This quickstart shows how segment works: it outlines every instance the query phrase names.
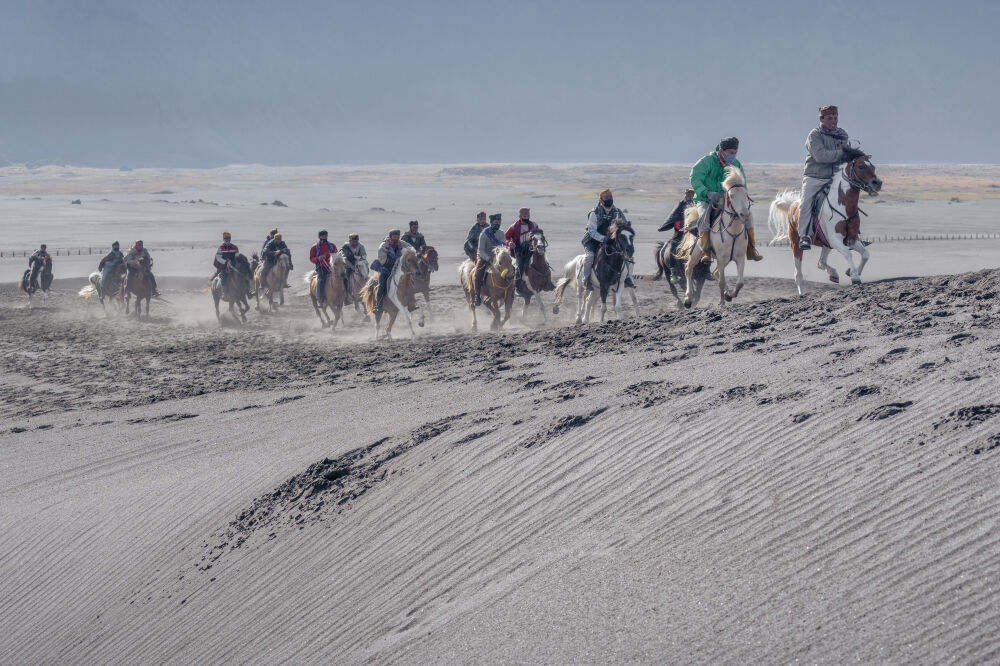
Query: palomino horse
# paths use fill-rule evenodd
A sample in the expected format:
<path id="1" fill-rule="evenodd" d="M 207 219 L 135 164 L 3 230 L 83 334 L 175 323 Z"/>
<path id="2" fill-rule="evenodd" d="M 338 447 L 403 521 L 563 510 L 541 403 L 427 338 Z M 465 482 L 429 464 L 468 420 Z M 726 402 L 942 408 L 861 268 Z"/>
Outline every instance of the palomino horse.
<path id="1" fill-rule="evenodd" d="M 260 312 L 260 293 L 263 289 L 267 295 L 269 312 L 273 312 L 277 307 L 274 302 L 274 294 L 278 295 L 280 305 L 284 305 L 284 298 L 283 293 L 288 275 L 291 269 L 291 260 L 287 252 L 283 251 L 276 258 L 274 263 L 267 275 L 266 284 L 261 283 L 265 262 L 261 261 L 257 267 L 254 275 L 256 307 Z"/>
<path id="2" fill-rule="evenodd" d="M 412 277 L 416 294 L 423 294 L 426 309 L 426 313 L 429 318 L 430 315 L 430 301 L 429 297 L 430 285 L 430 274 L 439 269 L 438 260 L 438 254 L 436 250 L 433 246 L 425 246 L 422 250 L 418 251 L 418 273 Z"/>
<path id="3" fill-rule="evenodd" d="M 522 278 L 523 289 L 519 293 L 524 301 L 522 312 L 522 320 L 526 315 L 531 299 L 535 296 L 544 321 L 547 325 L 547 312 L 542 300 L 542 292 L 555 290 L 555 286 L 552 282 L 552 271 L 546 259 L 547 242 L 542 232 L 539 230 L 532 233 L 530 241 L 531 254 L 526 266 L 522 270 Z"/>
<path id="4" fill-rule="evenodd" d="M 317 299 L 318 273 L 314 271 L 309 272 L 304 278 L 314 308 L 324 328 L 330 326 L 332 331 L 342 317 L 342 312 L 346 296 L 344 282 L 346 275 L 346 266 L 342 255 L 338 253 L 333 255 L 330 266 L 331 270 L 325 281 L 322 300 Z M 334 320 L 330 316 L 326 309 L 331 308 L 334 314 Z"/>
<path id="5" fill-rule="evenodd" d="M 37 259 L 33 261 L 32 266 L 24 271 L 19 287 L 20 291 L 24 292 L 28 297 L 29 308 L 32 304 L 32 298 L 35 293 L 40 290 L 43 296 L 43 299 L 47 300 L 53 279 L 52 266 L 52 262 L 50 257 L 46 257 L 42 262 Z"/>
<path id="6" fill-rule="evenodd" d="M 356 313 L 362 313 L 361 290 L 369 278 L 370 269 L 367 263 L 363 261 L 357 261 L 350 273 L 349 280 L 349 284 L 354 307 Z"/>
<path id="7" fill-rule="evenodd" d="M 686 279 L 684 273 L 684 264 L 674 255 L 683 237 L 676 242 L 658 242 L 654 254 L 654 259 L 657 266 L 657 273 L 651 278 L 655 281 L 663 277 L 667 280 L 668 285 L 677 304 L 678 309 L 684 309 L 683 303 L 679 296 L 675 283 L 686 290 Z M 709 269 L 706 264 L 699 262 L 693 273 L 695 296 L 695 300 L 699 300 L 703 285 L 710 273 Z"/>
<path id="8" fill-rule="evenodd" d="M 123 278 L 123 287 L 125 303 L 125 315 L 129 314 L 130 296 L 135 295 L 135 313 L 137 320 L 141 315 L 141 302 L 144 298 L 146 302 L 146 317 L 149 318 L 149 309 L 152 296 L 152 285 L 149 261 L 144 257 L 137 260 L 137 268 L 133 270 L 132 279 L 129 285 L 127 278 Z"/>
<path id="9" fill-rule="evenodd" d="M 572 285 L 576 287 L 578 299 L 578 307 L 576 317 L 576 324 L 589 322 L 595 302 L 599 296 L 602 304 L 601 321 L 605 319 L 607 308 L 606 300 L 609 290 L 613 289 L 615 294 L 613 306 L 616 318 L 621 319 L 622 293 L 627 288 L 627 280 L 631 280 L 631 265 L 634 252 L 634 231 L 626 220 L 616 220 L 609 227 L 606 239 L 597 252 L 594 268 L 590 279 L 592 290 L 588 295 L 583 279 L 583 270 L 585 255 L 579 255 L 565 265 L 564 276 L 556 285 L 553 311 L 557 313 L 567 287 Z M 638 316 L 638 302 L 632 287 L 633 305 Z"/>
<path id="10" fill-rule="evenodd" d="M 115 268 L 109 270 L 106 281 L 102 284 L 102 273 L 98 270 L 89 275 L 89 284 L 77 293 L 87 299 L 95 293 L 98 295 L 102 309 L 106 314 L 105 298 L 111 301 L 115 308 L 120 311 L 124 308 L 124 293 L 122 279 L 124 271 L 124 264 L 118 263 Z"/>
<path id="11" fill-rule="evenodd" d="M 871 254 L 860 238 L 859 200 L 862 189 L 873 196 L 881 191 L 882 181 L 877 176 L 869 155 L 861 154 L 847 163 L 844 169 L 836 174 L 827 193 L 822 198 L 811 244 L 822 247 L 817 267 L 826 270 L 831 282 L 839 283 L 839 273 L 826 262 L 832 248 L 843 254 L 849 266 L 847 273 L 853 284 L 861 284 L 861 273 Z M 770 243 L 789 238 L 794 258 L 794 278 L 799 295 L 803 296 L 802 250 L 798 248 L 800 237 L 798 231 L 801 192 L 792 190 L 780 193 L 770 206 L 768 222 L 773 238 Z M 861 255 L 860 264 L 855 268 L 851 252 L 852 248 Z M 831 197 L 836 191 L 836 203 Z"/>
<path id="12" fill-rule="evenodd" d="M 744 285 L 743 278 L 748 239 L 745 224 L 750 218 L 751 199 L 746 191 L 743 175 L 739 168 L 727 167 L 725 171 L 726 176 L 722 183 L 723 191 L 723 206 L 718 218 L 713 221 L 710 230 L 710 243 L 717 260 L 715 273 L 720 291 L 720 306 L 736 297 Z M 686 261 L 685 278 L 687 282 L 683 304 L 687 309 L 697 304 L 701 291 L 693 295 L 693 274 L 697 265 L 702 260 L 703 254 L 696 233 L 688 233 L 675 254 L 679 260 Z M 725 268 L 731 261 L 736 263 L 738 272 L 736 288 L 731 291 L 726 288 Z M 685 211 L 685 228 L 692 228 L 698 218 L 697 208 L 692 206 Z"/>
<path id="13" fill-rule="evenodd" d="M 220 300 L 229 303 L 229 312 L 234 319 L 238 316 L 242 322 L 246 323 L 246 312 L 250 310 L 247 294 L 252 277 L 249 262 L 244 255 L 237 253 L 231 261 L 227 262 L 225 270 L 227 276 L 224 281 L 221 276 L 214 278 L 211 286 L 217 317 L 221 324 L 221 316 L 219 308 Z"/>
<path id="14" fill-rule="evenodd" d="M 375 316 L 375 339 L 379 339 L 380 321 L 384 313 L 388 315 L 388 320 L 384 335 L 386 339 L 391 339 L 391 329 L 397 317 L 401 312 L 410 329 L 412 337 L 416 338 L 411 317 L 407 313 L 411 309 L 417 309 L 413 279 L 417 272 L 418 256 L 414 249 L 404 249 L 402 255 L 395 263 L 388 279 L 386 293 L 383 302 L 383 312 Z M 363 287 L 360 294 L 367 315 L 373 314 L 378 288 L 378 274 L 374 273 Z M 424 314 L 421 310 L 418 326 L 424 326 Z"/>
<path id="15" fill-rule="evenodd" d="M 513 258 L 508 249 L 502 245 L 493 249 L 493 257 L 486 271 L 486 277 L 481 291 L 482 303 L 493 315 L 490 331 L 500 331 L 510 316 L 515 290 L 515 276 Z M 478 325 L 475 301 L 475 264 L 467 259 L 459 267 L 459 278 L 467 299 L 473 318 L 472 329 L 476 330 Z M 504 315 L 501 320 L 500 311 L 501 303 L 504 308 Z"/>

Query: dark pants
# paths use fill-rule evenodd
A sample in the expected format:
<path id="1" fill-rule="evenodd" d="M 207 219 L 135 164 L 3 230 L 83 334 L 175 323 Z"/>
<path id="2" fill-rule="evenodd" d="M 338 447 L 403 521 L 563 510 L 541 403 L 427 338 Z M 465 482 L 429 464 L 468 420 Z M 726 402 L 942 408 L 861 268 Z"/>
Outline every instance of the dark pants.
<path id="1" fill-rule="evenodd" d="M 529 243 L 523 243 L 515 246 L 514 252 L 516 260 L 515 273 L 515 278 L 520 279 L 524 276 L 524 271 L 531 259 L 531 248 Z"/>
<path id="2" fill-rule="evenodd" d="M 490 264 L 490 262 L 481 258 L 477 258 L 477 261 L 474 274 L 475 295 L 479 295 L 485 282 L 486 276 L 486 272 Z"/>
<path id="3" fill-rule="evenodd" d="M 467 257 L 473 262 L 477 261 L 477 250 L 476 246 L 467 241 L 464 246 L 464 250 Z"/>
<path id="4" fill-rule="evenodd" d="M 383 301 L 385 297 L 387 290 L 388 281 L 391 274 L 391 267 L 388 271 L 382 271 L 379 276 L 379 283 L 376 295 L 374 311 L 378 312 L 382 312 Z"/>
<path id="5" fill-rule="evenodd" d="M 36 262 L 32 267 L 30 277 L 30 286 L 36 290 L 39 288 L 38 276 L 41 268 L 41 265 Z"/>
<path id="6" fill-rule="evenodd" d="M 316 290 L 316 299 L 318 303 L 322 303 L 324 300 L 324 290 L 326 281 L 332 270 L 327 266 L 322 264 L 318 264 L 316 270 L 317 275 Z"/>

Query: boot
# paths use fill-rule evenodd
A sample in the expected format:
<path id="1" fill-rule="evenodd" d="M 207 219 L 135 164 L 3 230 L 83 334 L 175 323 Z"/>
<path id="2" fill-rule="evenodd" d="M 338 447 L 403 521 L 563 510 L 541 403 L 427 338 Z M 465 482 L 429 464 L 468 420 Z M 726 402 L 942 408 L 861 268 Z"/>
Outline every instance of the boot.
<path id="1" fill-rule="evenodd" d="M 350 278 L 345 276 L 344 281 L 345 292 L 344 301 L 344 305 L 351 305 L 353 301 L 351 296 L 350 289 Z"/>
<path id="2" fill-rule="evenodd" d="M 712 260 L 712 254 L 709 247 L 710 239 L 710 232 L 699 232 L 699 243 L 703 253 L 702 263 L 710 264 Z"/>
<path id="3" fill-rule="evenodd" d="M 754 229 L 749 227 L 747 230 L 748 241 L 746 254 L 748 259 L 755 261 L 759 261 L 764 258 L 755 250 Z"/>

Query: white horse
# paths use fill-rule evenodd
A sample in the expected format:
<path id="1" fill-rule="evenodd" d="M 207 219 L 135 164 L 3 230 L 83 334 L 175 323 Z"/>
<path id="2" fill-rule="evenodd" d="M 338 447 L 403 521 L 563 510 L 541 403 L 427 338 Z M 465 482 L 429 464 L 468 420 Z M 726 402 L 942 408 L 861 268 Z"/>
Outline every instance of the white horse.
<path id="1" fill-rule="evenodd" d="M 816 231 L 813 243 L 821 247 L 817 267 L 827 271 L 830 282 L 839 283 L 839 273 L 826 262 L 832 248 L 836 250 L 846 259 L 849 266 L 847 273 L 854 285 L 861 284 L 861 273 L 871 254 L 860 239 L 860 221 L 858 205 L 861 189 L 874 196 L 881 190 L 882 182 L 878 177 L 868 155 L 862 154 L 849 161 L 843 170 L 836 173 L 826 194 L 822 198 L 816 222 Z M 770 206 L 768 224 L 773 237 L 769 244 L 786 239 L 790 241 L 794 259 L 794 278 L 799 296 L 804 295 L 802 265 L 803 251 L 798 248 L 800 238 L 798 233 L 801 192 L 796 190 L 780 192 Z M 858 252 L 861 256 L 859 266 L 855 267 L 851 250 Z"/>
<path id="2" fill-rule="evenodd" d="M 617 319 L 622 319 L 622 296 L 625 289 L 629 289 L 636 316 L 640 315 L 634 286 L 628 287 L 626 281 L 631 281 L 634 249 L 634 232 L 630 226 L 624 226 L 619 230 L 614 225 L 609 231 L 609 239 L 598 251 L 598 255 L 603 255 L 602 261 L 621 262 L 620 270 L 610 272 L 611 282 L 605 285 L 606 289 L 614 292 L 613 310 Z M 558 313 L 566 287 L 576 287 L 578 305 L 575 322 L 579 324 L 590 321 L 593 308 L 601 294 L 601 283 L 597 264 L 591 274 L 590 279 L 591 291 L 587 291 L 583 277 L 584 263 L 586 255 L 579 255 L 564 266 L 564 277 L 559 280 L 556 286 L 553 312 Z M 605 320 L 607 309 L 606 300 L 602 300 L 601 321 Z"/>
<path id="3" fill-rule="evenodd" d="M 375 340 L 380 339 L 380 321 L 383 316 L 388 316 L 388 321 L 384 335 L 385 339 L 391 339 L 391 330 L 397 316 L 401 313 L 411 332 L 411 338 L 415 338 L 415 330 L 406 303 L 414 302 L 420 311 L 418 325 L 423 327 L 425 323 L 425 316 L 422 303 L 415 300 L 415 290 L 413 279 L 417 272 L 418 253 L 411 249 L 406 249 L 395 262 L 387 282 L 387 287 L 383 305 L 384 313 L 376 315 L 374 319 Z M 366 284 L 362 287 L 361 294 L 366 310 L 366 314 L 372 314 L 378 289 L 378 274 L 373 273 Z"/>
<path id="4" fill-rule="evenodd" d="M 720 306 L 736 297 L 744 285 L 743 279 L 748 239 L 745 223 L 750 220 L 750 198 L 746 191 L 744 176 L 738 167 L 726 167 L 723 183 L 723 211 L 710 227 L 710 245 L 717 262 L 714 274 L 717 279 L 720 291 Z M 685 272 L 686 284 L 684 306 L 689 308 L 697 304 L 699 290 L 693 290 L 693 271 L 704 255 L 695 233 L 686 234 L 676 254 L 677 258 L 686 261 Z M 726 289 L 725 267 L 735 261 L 737 268 L 737 282 L 734 290 Z M 693 206 L 684 211 L 686 228 L 692 228 L 698 218 L 697 208 Z"/>

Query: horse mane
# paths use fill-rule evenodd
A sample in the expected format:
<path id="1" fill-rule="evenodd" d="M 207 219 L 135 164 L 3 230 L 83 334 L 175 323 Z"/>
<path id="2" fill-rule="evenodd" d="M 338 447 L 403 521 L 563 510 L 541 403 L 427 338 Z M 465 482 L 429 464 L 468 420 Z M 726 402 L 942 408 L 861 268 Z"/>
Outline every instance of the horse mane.
<path id="1" fill-rule="evenodd" d="M 725 177 L 722 183 L 723 187 L 727 190 L 735 186 L 745 186 L 745 179 L 740 169 L 734 166 L 729 166 L 725 168 Z"/>

